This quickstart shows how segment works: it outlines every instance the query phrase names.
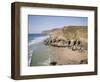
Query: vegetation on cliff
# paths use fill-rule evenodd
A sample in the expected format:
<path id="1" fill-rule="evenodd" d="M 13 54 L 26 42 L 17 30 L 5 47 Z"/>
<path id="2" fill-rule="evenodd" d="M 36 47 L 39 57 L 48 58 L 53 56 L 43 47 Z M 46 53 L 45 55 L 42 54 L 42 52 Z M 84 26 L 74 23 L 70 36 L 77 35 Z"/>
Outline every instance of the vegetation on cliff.
<path id="1" fill-rule="evenodd" d="M 62 28 L 57 28 L 46 31 L 42 32 L 49 35 L 51 37 L 49 38 L 56 39 L 69 39 L 69 40 L 73 39 L 76 40 L 74 39 L 79 40 L 84 40 L 82 39 L 86 40 L 88 36 L 87 35 L 88 31 L 87 33 L 88 29 L 87 31 L 87 26 L 65 26 Z"/>

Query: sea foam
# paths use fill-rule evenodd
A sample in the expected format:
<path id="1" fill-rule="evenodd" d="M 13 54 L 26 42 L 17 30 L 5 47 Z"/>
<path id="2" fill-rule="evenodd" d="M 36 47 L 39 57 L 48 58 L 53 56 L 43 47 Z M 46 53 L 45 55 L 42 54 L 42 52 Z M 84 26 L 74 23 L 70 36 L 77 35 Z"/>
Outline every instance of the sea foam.
<path id="1" fill-rule="evenodd" d="M 31 45 L 36 43 L 41 42 L 47 38 L 49 38 L 49 36 L 40 36 L 42 37 L 38 37 L 33 40 L 30 41 L 28 45 L 31 46 Z"/>
<path id="2" fill-rule="evenodd" d="M 28 65 L 30 66 L 32 60 L 32 56 L 33 52 L 37 49 L 37 46 L 34 47 L 33 45 L 35 44 L 39 44 L 38 43 L 43 41 L 44 40 L 50 36 L 40 36 L 42 37 L 38 37 L 33 40 L 30 41 L 28 45 L 28 55 L 29 53 L 28 58 Z"/>

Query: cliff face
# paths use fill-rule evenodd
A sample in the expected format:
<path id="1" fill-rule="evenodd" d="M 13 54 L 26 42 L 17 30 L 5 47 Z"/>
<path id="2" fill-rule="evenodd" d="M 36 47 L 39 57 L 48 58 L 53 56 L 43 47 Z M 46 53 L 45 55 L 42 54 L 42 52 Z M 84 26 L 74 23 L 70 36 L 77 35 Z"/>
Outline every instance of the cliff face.
<path id="1" fill-rule="evenodd" d="M 68 27 L 64 27 L 63 30 L 64 36 L 69 39 L 79 39 L 77 40 L 87 39 L 87 26 L 70 26 Z"/>
<path id="2" fill-rule="evenodd" d="M 46 33 L 50 36 L 51 39 L 58 39 L 69 40 L 67 39 L 72 40 L 87 40 L 87 26 L 65 26 L 62 28 L 58 28 L 50 30 L 45 32 Z"/>
<path id="3" fill-rule="evenodd" d="M 87 40 L 88 40 L 87 37 L 88 36 L 87 33 L 87 26 L 65 26 L 62 28 L 60 28 L 56 29 L 58 28 L 50 30 L 46 33 L 50 36 L 48 39 L 44 40 L 44 44 L 47 45 L 57 47 L 71 47 L 73 51 L 74 50 L 83 50 L 81 51 L 87 50 L 88 45 Z"/>

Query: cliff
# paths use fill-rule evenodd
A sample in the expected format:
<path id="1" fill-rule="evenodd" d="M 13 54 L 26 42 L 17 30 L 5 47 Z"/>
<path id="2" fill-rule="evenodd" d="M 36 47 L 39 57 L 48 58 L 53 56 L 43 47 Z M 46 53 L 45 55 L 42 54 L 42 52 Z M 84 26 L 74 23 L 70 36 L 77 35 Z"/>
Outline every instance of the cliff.
<path id="1" fill-rule="evenodd" d="M 46 32 L 50 37 L 44 41 L 44 44 L 47 45 L 57 47 L 70 47 L 73 49 L 71 50 L 76 50 L 76 48 L 79 49 L 83 49 L 84 47 L 84 50 L 87 50 L 87 36 L 88 38 L 87 32 L 88 34 L 87 30 L 87 26 L 65 26 L 62 28 L 58 28 L 47 31 Z"/>
<path id="2" fill-rule="evenodd" d="M 42 32 L 46 34 L 47 34 L 51 37 L 49 38 L 55 39 L 53 38 L 60 39 L 76 39 L 80 40 L 83 39 L 87 39 L 87 26 L 65 26 L 62 28 L 57 28 L 50 30 Z"/>

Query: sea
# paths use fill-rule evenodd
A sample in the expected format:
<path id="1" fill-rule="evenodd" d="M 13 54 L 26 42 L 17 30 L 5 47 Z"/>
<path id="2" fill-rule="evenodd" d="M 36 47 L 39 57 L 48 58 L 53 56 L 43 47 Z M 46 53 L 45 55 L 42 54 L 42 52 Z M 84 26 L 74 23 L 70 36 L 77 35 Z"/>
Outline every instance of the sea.
<path id="1" fill-rule="evenodd" d="M 48 66 L 50 62 L 50 51 L 49 47 L 43 44 L 43 41 L 50 36 L 42 34 L 28 34 L 28 65 L 31 66 Z"/>

